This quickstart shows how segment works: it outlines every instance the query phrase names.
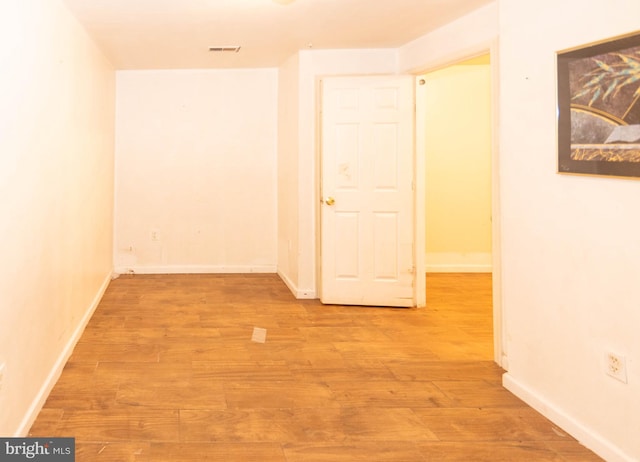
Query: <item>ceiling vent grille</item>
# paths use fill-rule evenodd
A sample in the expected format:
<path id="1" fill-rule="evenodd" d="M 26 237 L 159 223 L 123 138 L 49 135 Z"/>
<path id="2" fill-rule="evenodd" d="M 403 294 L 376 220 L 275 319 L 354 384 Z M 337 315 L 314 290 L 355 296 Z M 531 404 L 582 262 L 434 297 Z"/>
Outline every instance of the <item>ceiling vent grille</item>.
<path id="1" fill-rule="evenodd" d="M 241 50 L 241 46 L 213 46 L 209 48 L 210 53 L 211 52 L 233 52 L 237 53 Z"/>

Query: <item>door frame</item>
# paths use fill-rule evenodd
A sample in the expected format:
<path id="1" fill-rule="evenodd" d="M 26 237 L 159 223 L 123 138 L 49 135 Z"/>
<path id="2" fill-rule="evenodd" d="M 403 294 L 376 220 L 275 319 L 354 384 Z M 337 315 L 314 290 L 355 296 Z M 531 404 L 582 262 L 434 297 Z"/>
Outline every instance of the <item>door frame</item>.
<path id="1" fill-rule="evenodd" d="M 494 361 L 504 369 L 508 370 L 507 346 L 505 340 L 505 315 L 503 311 L 502 294 L 502 254 L 501 221 L 499 134 L 499 75 L 498 40 L 494 39 L 478 46 L 444 58 L 411 71 L 416 78 L 416 96 L 420 97 L 420 86 L 417 81 L 418 76 L 442 69 L 485 54 L 490 55 L 492 130 L 491 140 L 492 229 L 492 280 Z M 415 190 L 416 218 L 416 236 L 424 236 L 426 231 L 426 217 L 424 212 L 426 203 L 426 164 L 424 156 L 418 156 L 417 153 L 426 151 L 426 131 L 416 129 L 416 186 Z M 426 274 L 425 253 L 427 249 L 423 238 L 416 241 L 416 253 L 415 257 L 417 274 Z M 426 278 L 416 278 L 416 291 L 418 306 L 424 306 L 426 302 Z M 419 127 L 420 121 L 424 122 L 424 106 L 421 114 L 419 102 L 416 106 L 416 126 Z"/>
<path id="2" fill-rule="evenodd" d="M 491 74 L 492 132 L 492 264 L 493 327 L 494 361 L 508 372 L 508 354 L 506 340 L 506 315 L 503 310 L 502 293 L 502 248 L 501 223 L 499 128 L 499 73 L 498 38 L 491 40 L 424 64 L 406 72 L 417 79 L 420 75 L 438 70 L 481 55 L 489 53 Z M 416 270 L 414 300 L 417 307 L 426 305 L 426 282 L 424 277 L 416 276 L 426 274 L 425 252 L 426 247 L 424 239 L 417 239 L 417 236 L 424 236 L 426 231 L 426 217 L 424 213 L 426 201 L 426 164 L 424 156 L 417 156 L 416 153 L 425 151 L 424 131 L 417 130 L 419 116 L 416 109 L 416 121 L 414 161 L 415 172 L 414 203 L 415 207 L 414 216 L 415 228 L 414 233 L 414 259 Z M 315 178 L 316 183 L 315 192 L 316 204 L 315 208 L 316 230 L 315 236 L 316 262 L 314 266 L 317 295 L 321 294 L 322 284 L 319 268 L 321 247 L 320 242 L 320 207 L 317 201 L 321 197 L 320 167 L 322 147 L 320 138 L 321 126 L 320 103 L 322 99 L 320 80 L 327 76 L 316 76 L 315 109 L 316 115 L 315 134 L 316 144 L 315 167 L 316 171 Z"/>

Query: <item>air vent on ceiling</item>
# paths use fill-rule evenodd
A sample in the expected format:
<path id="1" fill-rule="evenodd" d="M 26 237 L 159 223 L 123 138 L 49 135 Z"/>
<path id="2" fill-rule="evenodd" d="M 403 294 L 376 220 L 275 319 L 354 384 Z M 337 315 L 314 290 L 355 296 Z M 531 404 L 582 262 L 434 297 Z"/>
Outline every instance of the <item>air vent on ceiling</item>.
<path id="1" fill-rule="evenodd" d="M 211 52 L 233 52 L 238 53 L 240 50 L 241 46 L 213 46 L 209 48 L 210 53 Z"/>

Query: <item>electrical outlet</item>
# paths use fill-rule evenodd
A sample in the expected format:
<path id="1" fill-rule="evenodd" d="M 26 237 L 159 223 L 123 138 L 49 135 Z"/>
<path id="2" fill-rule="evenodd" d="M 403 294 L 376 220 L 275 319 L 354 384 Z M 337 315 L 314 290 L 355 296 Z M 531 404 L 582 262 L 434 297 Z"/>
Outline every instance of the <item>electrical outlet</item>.
<path id="1" fill-rule="evenodd" d="M 150 233 L 151 240 L 155 242 L 159 241 L 160 239 L 160 232 L 156 229 L 152 229 Z"/>
<path id="2" fill-rule="evenodd" d="M 625 357 L 611 352 L 607 352 L 605 356 L 605 361 L 606 373 L 610 376 L 624 383 L 627 383 L 626 361 Z"/>

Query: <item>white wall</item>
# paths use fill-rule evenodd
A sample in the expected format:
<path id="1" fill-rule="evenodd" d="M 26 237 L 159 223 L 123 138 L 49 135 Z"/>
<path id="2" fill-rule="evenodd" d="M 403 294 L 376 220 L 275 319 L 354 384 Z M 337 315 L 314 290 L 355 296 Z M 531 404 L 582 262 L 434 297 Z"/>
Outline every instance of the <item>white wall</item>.
<path id="1" fill-rule="evenodd" d="M 278 272 L 298 298 L 316 298 L 318 294 L 316 276 L 317 254 L 317 222 L 318 216 L 317 179 L 318 155 L 317 140 L 318 132 L 317 109 L 318 79 L 323 76 L 381 74 L 395 73 L 397 59 L 396 50 L 304 50 L 291 57 L 279 69 L 279 99 L 280 107 L 278 160 L 279 164 L 278 186 L 279 192 L 279 220 L 278 239 L 279 245 Z M 295 193 L 295 198 L 286 196 Z"/>
<path id="2" fill-rule="evenodd" d="M 25 436 L 110 279 L 112 264 L 113 161 L 114 138 L 114 71 L 66 8 L 58 0 L 24 0 L 17 2 L 2 2 L 0 9 L 0 102 L 0 256 L 0 363 L 5 362 L 4 380 L 0 385 L 0 435 Z"/>
<path id="3" fill-rule="evenodd" d="M 417 105 L 425 111 L 426 125 L 418 129 L 426 131 L 426 234 L 425 239 L 427 272 L 490 272 L 492 268 L 492 199 L 491 195 L 492 183 L 491 172 L 492 160 L 491 73 L 487 58 L 485 63 L 455 65 L 427 74 L 420 78 L 425 81 L 424 97 Z"/>
<path id="4" fill-rule="evenodd" d="M 411 42 L 399 48 L 398 53 L 398 66 L 401 73 L 415 73 L 426 70 L 430 70 L 457 62 L 477 54 L 484 54 L 497 38 L 498 30 L 498 0 L 477 10 Z"/>
<path id="5" fill-rule="evenodd" d="M 162 273 L 183 272 L 275 272 L 277 257 L 276 151 L 277 147 L 277 69 L 248 69 L 233 70 L 118 71 L 117 75 L 115 265 L 118 272 Z"/>
<path id="6" fill-rule="evenodd" d="M 579 0 L 523 2 L 519 0 L 500 0 L 501 166 L 504 306 L 505 310 L 509 371 L 505 382 L 509 388 L 552 417 L 609 460 L 640 460 L 640 337 L 637 330 L 640 325 L 640 219 L 638 203 L 640 183 L 636 180 L 564 175 L 557 174 L 556 123 L 556 82 L 555 55 L 557 51 L 631 32 L 640 28 L 640 2 L 633 0 L 584 1 Z M 604 374 L 604 353 L 610 350 L 626 356 L 629 377 L 626 385 Z"/>
<path id="7" fill-rule="evenodd" d="M 291 57 L 279 68 L 278 99 L 278 273 L 296 296 L 303 296 L 297 292 L 298 282 L 298 259 L 299 237 L 298 231 L 299 191 L 298 159 L 299 149 L 299 58 L 296 54 Z"/>

